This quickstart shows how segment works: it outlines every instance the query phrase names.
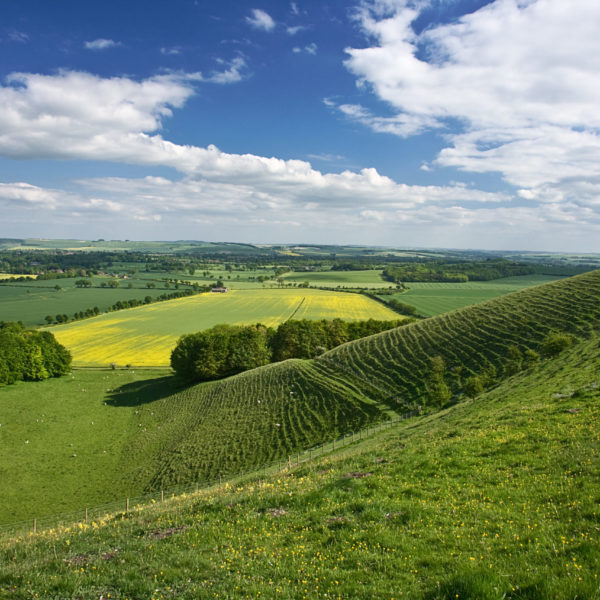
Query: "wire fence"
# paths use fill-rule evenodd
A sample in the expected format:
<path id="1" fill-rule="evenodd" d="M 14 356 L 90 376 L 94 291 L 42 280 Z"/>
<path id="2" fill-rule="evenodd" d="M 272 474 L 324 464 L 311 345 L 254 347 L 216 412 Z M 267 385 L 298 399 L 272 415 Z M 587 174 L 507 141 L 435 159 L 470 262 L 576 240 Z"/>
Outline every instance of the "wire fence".
<path id="1" fill-rule="evenodd" d="M 328 442 L 289 454 L 286 458 L 282 458 L 257 466 L 209 479 L 152 491 L 144 494 L 122 498 L 99 505 L 39 518 L 35 517 L 28 519 L 0 525 L 0 537 L 7 537 L 26 534 L 37 534 L 62 527 L 82 523 L 93 525 L 96 520 L 122 516 L 139 511 L 146 506 L 164 502 L 182 495 L 242 481 L 248 478 L 259 477 L 290 469 L 363 439 L 374 433 L 390 427 L 407 419 L 422 413 L 418 408 L 389 420 L 376 423 L 356 432 L 350 432 Z"/>

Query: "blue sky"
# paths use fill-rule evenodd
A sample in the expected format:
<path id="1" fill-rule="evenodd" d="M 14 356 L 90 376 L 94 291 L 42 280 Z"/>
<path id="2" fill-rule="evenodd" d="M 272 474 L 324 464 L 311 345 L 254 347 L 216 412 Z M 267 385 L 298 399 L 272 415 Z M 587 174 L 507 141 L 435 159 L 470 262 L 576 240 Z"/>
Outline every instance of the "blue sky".
<path id="1" fill-rule="evenodd" d="M 366 0 L 359 2 L 212 2 L 188 0 L 70 1 L 24 0 L 3 2 L 0 11 L 0 237 L 48 237 L 223 240 L 262 243 L 341 243 L 433 247 L 581 251 L 600 251 L 600 27 L 600 5 L 594 0 Z"/>

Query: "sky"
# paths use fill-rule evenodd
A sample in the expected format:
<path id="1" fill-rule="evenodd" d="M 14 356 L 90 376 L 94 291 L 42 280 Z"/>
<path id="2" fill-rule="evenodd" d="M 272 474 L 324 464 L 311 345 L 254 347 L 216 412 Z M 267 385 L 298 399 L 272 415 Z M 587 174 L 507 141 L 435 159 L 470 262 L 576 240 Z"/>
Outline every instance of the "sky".
<path id="1" fill-rule="evenodd" d="M 263 0 L 118 0 L 4 0 L 0 6 L 0 237 L 231 241 L 255 243 L 300 243 L 584 252 L 600 252 L 600 3 L 596 0 Z"/>

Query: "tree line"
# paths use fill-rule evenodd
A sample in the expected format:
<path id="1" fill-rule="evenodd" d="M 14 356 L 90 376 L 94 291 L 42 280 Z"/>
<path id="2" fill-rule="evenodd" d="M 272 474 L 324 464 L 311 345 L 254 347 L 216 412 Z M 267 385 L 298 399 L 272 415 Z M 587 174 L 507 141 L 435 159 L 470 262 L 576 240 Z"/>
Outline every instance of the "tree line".
<path id="1" fill-rule="evenodd" d="M 0 384 L 11 384 L 21 380 L 30 381 L 37 381 L 52 377 L 57 377 L 65 374 L 69 371 L 71 363 L 71 353 L 57 341 L 50 332 L 44 331 L 26 330 L 22 322 L 1 322 L 0 324 Z"/>
<path id="2" fill-rule="evenodd" d="M 177 375 L 186 382 L 198 382 L 218 379 L 271 363 L 293 358 L 307 359 L 315 357 L 343 343 L 380 332 L 409 323 L 409 319 L 382 321 L 371 319 L 363 321 L 347 322 L 340 319 L 326 320 L 290 320 L 280 325 L 275 329 L 259 324 L 247 326 L 237 326 L 222 324 L 201 332 L 185 335 L 181 337 L 171 355 L 171 365 Z"/>

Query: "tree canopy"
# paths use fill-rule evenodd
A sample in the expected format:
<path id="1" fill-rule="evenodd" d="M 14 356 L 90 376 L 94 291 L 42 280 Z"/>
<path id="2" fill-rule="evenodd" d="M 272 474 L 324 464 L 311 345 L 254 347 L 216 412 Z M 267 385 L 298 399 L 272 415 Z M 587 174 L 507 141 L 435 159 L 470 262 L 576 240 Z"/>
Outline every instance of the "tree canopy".
<path id="1" fill-rule="evenodd" d="M 45 331 L 26 330 L 21 322 L 0 322 L 0 384 L 10 384 L 20 380 L 33 381 L 41 380 L 51 377 L 57 377 L 65 374 L 69 371 L 71 363 L 71 356 L 68 350 L 56 341 L 52 333 Z"/>

